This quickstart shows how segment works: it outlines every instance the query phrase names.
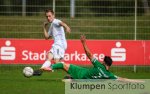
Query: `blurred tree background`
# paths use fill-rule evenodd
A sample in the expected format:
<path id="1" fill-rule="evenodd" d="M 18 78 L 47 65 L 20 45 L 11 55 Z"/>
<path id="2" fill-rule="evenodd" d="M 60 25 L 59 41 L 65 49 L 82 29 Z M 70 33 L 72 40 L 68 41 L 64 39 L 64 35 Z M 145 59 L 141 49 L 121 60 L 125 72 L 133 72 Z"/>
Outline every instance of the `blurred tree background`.
<path id="1" fill-rule="evenodd" d="M 80 2 L 81 0 L 75 0 L 75 6 L 78 6 L 75 8 L 76 12 L 75 16 L 78 17 L 80 17 L 85 15 L 100 16 L 129 16 L 134 15 L 134 12 L 135 0 L 126 0 L 126 2 L 122 2 L 122 0 L 83 0 L 85 2 Z M 26 0 L 26 14 L 27 16 L 36 15 L 40 15 L 41 11 L 42 13 L 44 9 L 48 8 L 52 8 L 53 6 L 53 0 Z M 0 3 L 0 15 L 22 15 L 22 1 L 24 0 L 1 0 Z M 70 10 L 70 0 L 55 0 L 56 2 L 56 12 L 57 16 L 65 17 L 71 15 L 69 14 Z M 138 4 L 138 10 L 137 8 L 138 14 L 138 15 L 149 14 L 150 10 L 149 12 L 150 1 L 146 0 L 137 0 Z M 84 6 L 89 6 L 91 7 L 84 8 Z M 85 12 L 87 13 L 84 13 Z"/>

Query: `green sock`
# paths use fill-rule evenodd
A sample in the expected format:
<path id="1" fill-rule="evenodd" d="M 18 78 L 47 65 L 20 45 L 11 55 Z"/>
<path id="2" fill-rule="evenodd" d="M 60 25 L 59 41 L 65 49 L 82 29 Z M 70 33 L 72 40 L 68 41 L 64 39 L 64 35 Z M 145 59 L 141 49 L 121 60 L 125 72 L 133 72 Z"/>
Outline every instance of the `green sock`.
<path id="1" fill-rule="evenodd" d="M 57 63 L 55 64 L 54 64 L 50 67 L 53 69 L 63 69 L 63 64 L 61 63 Z"/>

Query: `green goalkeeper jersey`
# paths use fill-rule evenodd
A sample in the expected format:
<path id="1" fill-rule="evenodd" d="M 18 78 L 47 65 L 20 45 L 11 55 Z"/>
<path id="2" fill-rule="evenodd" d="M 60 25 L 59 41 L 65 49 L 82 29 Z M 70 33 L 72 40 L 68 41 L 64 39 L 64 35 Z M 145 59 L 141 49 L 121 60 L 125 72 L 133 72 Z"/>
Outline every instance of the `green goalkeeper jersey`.
<path id="1" fill-rule="evenodd" d="M 89 69 L 87 72 L 87 75 L 86 73 L 85 78 L 94 79 L 117 79 L 117 76 L 116 76 L 112 73 L 108 71 L 104 65 L 99 62 L 96 58 L 93 58 L 92 61 L 92 65 L 93 63 L 94 67 Z"/>
<path id="2" fill-rule="evenodd" d="M 74 65 L 71 65 L 68 71 L 69 74 L 75 79 L 117 79 L 117 76 L 116 76 L 112 73 L 105 69 L 107 68 L 102 64 L 95 58 L 92 59 L 92 64 L 95 65 L 91 68 L 85 68 Z"/>

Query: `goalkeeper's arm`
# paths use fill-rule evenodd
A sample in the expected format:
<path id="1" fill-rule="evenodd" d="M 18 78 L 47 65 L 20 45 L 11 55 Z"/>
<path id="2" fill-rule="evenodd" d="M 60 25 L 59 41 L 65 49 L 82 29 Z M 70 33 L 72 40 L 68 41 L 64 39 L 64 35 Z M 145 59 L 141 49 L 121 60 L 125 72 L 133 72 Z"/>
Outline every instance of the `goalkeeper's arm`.
<path id="1" fill-rule="evenodd" d="M 86 43 L 86 39 L 84 35 L 81 35 L 80 39 L 83 46 L 85 52 L 87 56 L 90 60 L 91 62 L 92 60 L 93 56 L 88 47 Z"/>

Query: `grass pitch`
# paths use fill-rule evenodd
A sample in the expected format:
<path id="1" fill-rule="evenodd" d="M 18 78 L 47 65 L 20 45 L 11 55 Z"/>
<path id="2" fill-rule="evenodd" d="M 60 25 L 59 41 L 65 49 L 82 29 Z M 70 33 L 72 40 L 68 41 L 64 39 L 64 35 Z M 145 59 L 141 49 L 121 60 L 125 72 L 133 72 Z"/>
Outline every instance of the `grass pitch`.
<path id="1" fill-rule="evenodd" d="M 61 80 L 61 77 L 62 79 L 64 74 L 65 76 L 65 72 L 61 71 L 57 71 L 52 73 L 46 73 L 46 72 L 41 76 L 27 78 L 23 76 L 22 72 L 23 68 L 23 65 L 22 67 L 14 66 L 3 66 L 3 69 L 1 65 L 0 74 L 0 94 L 59 94 L 63 92 L 64 92 L 64 84 Z"/>
<path id="2" fill-rule="evenodd" d="M 65 72 L 61 70 L 57 70 L 53 72 L 50 73 L 46 72 L 43 73 L 42 76 L 33 77 L 29 78 L 24 77 L 22 73 L 22 71 L 25 66 L 15 65 L 0 65 L 0 94 L 64 94 L 65 92 L 65 83 L 61 81 L 66 74 Z M 111 71 L 116 75 L 122 77 L 133 79 L 150 79 L 150 74 L 149 76 L 150 68 L 148 67 L 137 67 L 137 71 L 135 74 L 133 71 L 133 67 L 112 67 Z M 33 67 L 35 69 L 39 68 L 39 66 L 30 66 Z"/>

